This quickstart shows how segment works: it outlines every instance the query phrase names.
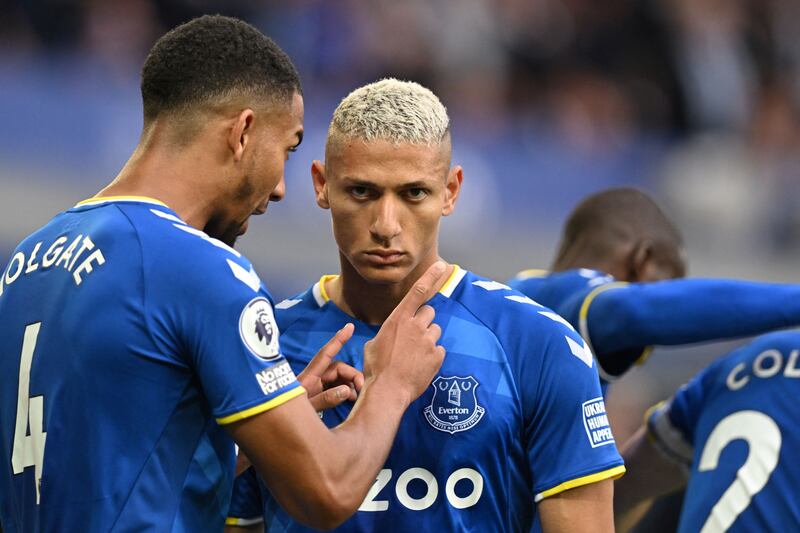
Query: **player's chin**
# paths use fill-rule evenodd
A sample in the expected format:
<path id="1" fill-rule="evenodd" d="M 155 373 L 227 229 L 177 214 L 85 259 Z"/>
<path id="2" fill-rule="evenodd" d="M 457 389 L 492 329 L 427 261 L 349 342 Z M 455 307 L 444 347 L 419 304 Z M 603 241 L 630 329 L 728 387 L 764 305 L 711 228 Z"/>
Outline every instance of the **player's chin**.
<path id="1" fill-rule="evenodd" d="M 234 224 L 223 225 L 212 222 L 205 226 L 203 230 L 207 235 L 218 240 L 231 247 L 233 247 L 238 237 L 246 232 L 247 226 L 248 225 Z"/>
<path id="2" fill-rule="evenodd" d="M 239 236 L 244 234 L 239 232 L 227 232 L 223 234 L 217 238 L 232 249 L 235 245 L 236 241 Z"/>

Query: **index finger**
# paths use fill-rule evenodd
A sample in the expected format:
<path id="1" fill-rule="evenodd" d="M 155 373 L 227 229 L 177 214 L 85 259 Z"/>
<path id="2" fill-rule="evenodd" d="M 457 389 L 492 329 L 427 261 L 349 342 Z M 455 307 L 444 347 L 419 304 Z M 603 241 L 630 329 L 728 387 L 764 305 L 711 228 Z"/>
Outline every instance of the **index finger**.
<path id="1" fill-rule="evenodd" d="M 414 316 L 417 310 L 435 294 L 442 284 L 442 278 L 446 272 L 447 266 L 443 261 L 436 261 L 415 283 L 391 314 L 390 318 L 394 316 Z"/>
<path id="2" fill-rule="evenodd" d="M 330 365 L 333 359 L 338 353 L 343 346 L 351 337 L 355 328 L 352 323 L 348 323 L 335 334 L 334 337 L 325 344 L 312 359 L 303 371 L 302 374 L 310 373 L 312 375 L 321 376 Z"/>

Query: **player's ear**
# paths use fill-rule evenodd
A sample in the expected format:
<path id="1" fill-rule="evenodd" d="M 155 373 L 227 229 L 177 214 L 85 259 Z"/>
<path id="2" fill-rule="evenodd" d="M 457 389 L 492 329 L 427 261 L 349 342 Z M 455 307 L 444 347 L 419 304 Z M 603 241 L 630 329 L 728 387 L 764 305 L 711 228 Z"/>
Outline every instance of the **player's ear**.
<path id="1" fill-rule="evenodd" d="M 330 205 L 328 199 L 328 193 L 327 182 L 325 174 L 325 166 L 320 160 L 314 160 L 312 164 L 311 170 L 313 185 L 316 197 L 317 204 L 324 209 L 329 209 Z"/>
<path id="2" fill-rule="evenodd" d="M 227 138 L 228 146 L 232 153 L 235 162 L 241 161 L 246 147 L 249 142 L 252 131 L 254 119 L 254 113 L 252 109 L 246 108 L 237 115 L 230 127 Z"/>
<path id="3" fill-rule="evenodd" d="M 652 242 L 648 240 L 643 240 L 636 244 L 632 250 L 629 259 L 629 281 L 634 282 L 645 281 L 655 255 L 654 252 L 654 246 Z"/>
<path id="4" fill-rule="evenodd" d="M 442 216 L 449 216 L 454 210 L 456 202 L 459 196 L 463 179 L 463 169 L 460 165 L 456 165 L 449 170 L 446 180 L 445 201 L 442 210 Z"/>

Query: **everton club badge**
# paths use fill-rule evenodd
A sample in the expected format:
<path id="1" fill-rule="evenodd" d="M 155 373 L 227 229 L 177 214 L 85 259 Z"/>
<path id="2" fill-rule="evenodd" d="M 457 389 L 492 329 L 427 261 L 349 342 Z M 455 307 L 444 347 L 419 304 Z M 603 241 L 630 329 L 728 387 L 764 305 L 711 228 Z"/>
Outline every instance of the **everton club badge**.
<path id="1" fill-rule="evenodd" d="M 426 419 L 432 427 L 440 431 L 452 434 L 470 429 L 481 420 L 485 412 L 485 408 L 477 404 L 476 388 L 479 384 L 476 379 L 471 376 L 463 377 L 454 376 L 450 377 L 439 376 L 431 383 L 434 393 L 430 405 L 426 407 L 423 412 Z"/>

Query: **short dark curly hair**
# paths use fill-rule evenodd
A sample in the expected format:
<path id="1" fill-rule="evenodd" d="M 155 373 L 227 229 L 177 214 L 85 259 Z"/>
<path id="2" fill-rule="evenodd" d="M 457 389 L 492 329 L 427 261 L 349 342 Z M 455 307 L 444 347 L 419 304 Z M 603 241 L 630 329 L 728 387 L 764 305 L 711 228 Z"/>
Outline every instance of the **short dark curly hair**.
<path id="1" fill-rule="evenodd" d="M 301 93 L 299 75 L 289 57 L 276 43 L 249 24 L 239 19 L 217 15 L 205 15 L 178 26 L 161 37 L 150 50 L 142 69 L 141 84 L 145 125 L 163 112 L 190 109 L 195 106 L 240 94 L 272 101 L 288 99 L 296 92 Z"/>

